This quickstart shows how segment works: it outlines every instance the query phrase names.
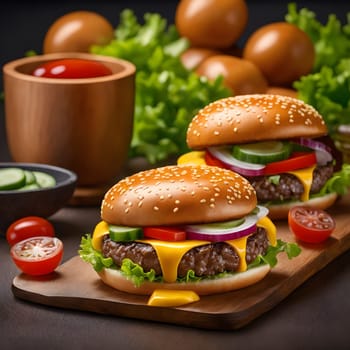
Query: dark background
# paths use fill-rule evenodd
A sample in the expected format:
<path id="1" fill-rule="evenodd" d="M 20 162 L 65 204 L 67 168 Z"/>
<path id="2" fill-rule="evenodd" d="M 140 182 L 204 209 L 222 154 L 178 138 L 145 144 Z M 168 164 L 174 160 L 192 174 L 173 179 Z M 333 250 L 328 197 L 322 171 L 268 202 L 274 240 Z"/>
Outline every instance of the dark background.
<path id="1" fill-rule="evenodd" d="M 276 307 L 243 329 L 231 332 L 207 331 L 170 325 L 104 316 L 75 311 L 63 310 L 28 303 L 14 298 L 11 291 L 11 281 L 18 272 L 10 260 L 7 243 L 4 237 L 0 237 L 0 349 L 96 349 L 101 348 L 112 349 L 162 349 L 282 349 L 347 349 L 350 343 L 349 324 L 350 267 L 349 263 L 350 253 L 345 253 L 311 278 Z M 157 12 L 167 17 L 170 23 L 173 23 L 177 1 L 132 0 L 58 1 L 13 1 L 0 4 L 0 64 L 22 57 L 27 50 L 34 50 L 40 53 L 44 36 L 50 25 L 59 17 L 71 11 L 80 10 L 92 10 L 104 15 L 113 25 L 117 25 L 120 11 L 127 7 L 132 8 L 140 18 L 147 12 Z M 59 237 L 64 241 L 65 247 L 64 261 L 76 254 L 81 235 L 90 230 L 99 219 L 99 208 L 64 208 L 51 218 Z M 254 30 L 270 22 L 283 20 L 287 10 L 288 0 L 273 1 L 251 0 L 247 2 L 249 9 L 249 23 L 241 42 Z M 316 12 L 319 19 L 325 21 L 330 13 L 335 13 L 345 23 L 346 11 L 350 11 L 348 1 L 297 1 L 298 7 L 304 6 Z M 1 102 L 0 115 L 0 161 L 9 160 L 4 129 L 4 118 L 3 105 Z"/>

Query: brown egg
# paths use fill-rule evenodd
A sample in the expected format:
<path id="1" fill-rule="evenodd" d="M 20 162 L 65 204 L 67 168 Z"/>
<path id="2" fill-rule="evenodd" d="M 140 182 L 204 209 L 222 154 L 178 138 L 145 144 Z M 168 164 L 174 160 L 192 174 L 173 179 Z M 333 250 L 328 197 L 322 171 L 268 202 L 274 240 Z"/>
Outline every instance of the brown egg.
<path id="1" fill-rule="evenodd" d="M 199 64 L 204 60 L 209 57 L 214 55 L 218 55 L 221 53 L 220 51 L 211 49 L 191 47 L 182 53 L 180 58 L 183 64 L 188 70 L 192 70 L 198 67 Z"/>
<path id="2" fill-rule="evenodd" d="M 197 74 L 205 76 L 210 80 L 214 80 L 218 76 L 223 76 L 223 82 L 225 86 L 232 90 L 234 95 L 240 95 L 254 93 L 264 93 L 268 86 L 265 78 L 259 69 L 251 62 L 244 59 L 228 55 L 219 55 L 215 56 L 212 56 L 206 59 L 200 64 L 196 70 Z"/>
<path id="3" fill-rule="evenodd" d="M 285 96 L 288 96 L 296 98 L 298 97 L 297 91 L 290 88 L 279 87 L 275 86 L 271 86 L 267 88 L 266 93 L 267 94 L 273 94 Z"/>
<path id="4" fill-rule="evenodd" d="M 67 52 L 89 52 L 89 48 L 94 44 L 103 45 L 111 41 L 114 35 L 114 30 L 110 22 L 100 14 L 89 11 L 74 11 L 76 12 L 71 12 L 59 18 L 51 25 L 44 38 L 43 51 L 44 54 L 50 53 Z"/>
<path id="5" fill-rule="evenodd" d="M 176 8 L 175 21 L 176 26 L 181 36 L 188 38 L 192 46 L 199 47 L 204 47 L 217 49 L 230 47 L 239 39 L 246 27 L 248 19 L 248 9 L 245 0 L 181 0 Z"/>
<path id="6" fill-rule="evenodd" d="M 315 51 L 313 43 L 306 33 L 294 25 L 284 22 L 276 22 L 261 27 L 250 36 L 247 41 L 243 51 L 243 57 L 257 65 L 266 77 L 270 85 L 285 86 L 290 86 L 294 80 L 298 80 L 301 76 L 309 74 L 313 67 L 315 59 Z"/>

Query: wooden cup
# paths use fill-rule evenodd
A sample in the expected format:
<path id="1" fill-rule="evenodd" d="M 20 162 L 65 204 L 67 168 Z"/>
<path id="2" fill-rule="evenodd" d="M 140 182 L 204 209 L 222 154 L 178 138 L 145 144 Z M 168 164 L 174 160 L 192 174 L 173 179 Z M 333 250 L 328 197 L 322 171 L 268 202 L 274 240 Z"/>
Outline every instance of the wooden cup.
<path id="1" fill-rule="evenodd" d="M 14 161 L 19 162 L 45 163 L 66 168 L 75 172 L 78 177 L 77 187 L 92 187 L 103 188 L 115 182 L 117 177 L 126 161 L 132 134 L 135 91 L 135 67 L 132 63 L 114 58 L 83 53 L 59 53 L 23 58 L 8 63 L 3 67 L 4 79 L 6 135 L 10 153 Z M 46 62 L 64 58 L 94 59 L 101 62 L 111 69 L 114 74 L 101 77 L 77 79 L 57 79 L 31 76 L 35 68 Z"/>

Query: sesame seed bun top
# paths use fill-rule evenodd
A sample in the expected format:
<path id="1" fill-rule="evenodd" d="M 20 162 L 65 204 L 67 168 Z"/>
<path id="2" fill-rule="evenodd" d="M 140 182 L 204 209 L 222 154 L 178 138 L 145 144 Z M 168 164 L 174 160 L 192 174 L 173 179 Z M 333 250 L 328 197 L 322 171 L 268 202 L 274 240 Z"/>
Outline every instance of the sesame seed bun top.
<path id="1" fill-rule="evenodd" d="M 318 137 L 327 134 L 327 128 L 322 117 L 313 107 L 298 99 L 286 96 L 267 94 L 255 94 L 251 95 L 243 95 L 221 99 L 211 103 L 199 111 L 189 125 L 187 132 L 187 143 L 190 148 L 195 149 L 200 149 L 212 146 L 246 143 L 259 141 L 288 139 L 296 137 Z"/>
<path id="2" fill-rule="evenodd" d="M 256 207 L 257 203 L 255 191 L 248 181 L 239 175 L 229 170 L 209 166 L 187 165 L 180 166 L 172 165 L 139 172 L 120 181 L 107 191 L 101 205 L 101 218 L 110 224 L 132 226 L 176 225 L 185 224 L 205 223 L 229 220 L 241 217 L 249 213 Z"/>

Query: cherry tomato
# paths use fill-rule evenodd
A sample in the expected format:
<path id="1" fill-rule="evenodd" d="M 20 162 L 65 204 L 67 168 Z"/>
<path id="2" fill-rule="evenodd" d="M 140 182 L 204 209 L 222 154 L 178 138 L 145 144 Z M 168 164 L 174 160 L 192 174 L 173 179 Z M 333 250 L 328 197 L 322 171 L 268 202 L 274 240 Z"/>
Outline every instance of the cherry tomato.
<path id="1" fill-rule="evenodd" d="M 161 227 L 147 227 L 143 228 L 144 236 L 144 237 L 167 241 L 181 241 L 186 239 L 186 232 L 183 230 L 179 228 L 167 227 L 163 227 L 159 226 Z"/>
<path id="2" fill-rule="evenodd" d="M 258 93 L 265 93 L 268 86 L 266 79 L 258 67 L 253 63 L 247 60 L 241 58 L 228 55 L 215 55 L 207 58 L 199 65 L 195 71 L 200 75 L 205 76 L 210 80 L 214 80 L 219 76 L 223 76 L 223 84 L 230 89 L 231 89 L 234 95 L 238 95 Z"/>
<path id="3" fill-rule="evenodd" d="M 12 246 L 16 243 L 23 240 L 31 237 L 40 236 L 46 236 L 55 237 L 55 231 L 53 225 L 47 220 L 41 217 L 33 216 L 27 216 L 29 217 L 24 217 L 14 222 L 7 228 L 6 235 L 7 240 L 10 246 Z"/>
<path id="4" fill-rule="evenodd" d="M 290 209 L 288 216 L 288 223 L 291 230 L 299 240 L 309 243 L 319 243 L 324 241 L 331 235 L 335 228 L 335 222 L 331 215 L 323 210 L 310 207 L 301 206 L 297 206 Z"/>
<path id="5" fill-rule="evenodd" d="M 19 269 L 23 272 L 30 275 L 41 275 L 48 274 L 54 271 L 61 262 L 63 255 L 63 245 L 62 241 L 55 237 L 39 236 L 41 237 L 32 237 L 19 242 L 12 246 L 10 252 L 14 262 Z"/>
<path id="6" fill-rule="evenodd" d="M 248 19 L 248 8 L 244 0 L 188 0 L 181 0 L 176 8 L 175 19 L 176 26 L 181 36 L 188 38 L 192 46 L 212 48 L 227 48 L 233 45 L 239 39 L 246 27 Z"/>
<path id="7" fill-rule="evenodd" d="M 90 78 L 104 76 L 112 74 L 112 71 L 108 67 L 101 63 L 97 61 L 82 59 L 64 59 L 58 60 L 50 61 L 42 65 L 34 70 L 33 75 L 38 77 L 67 79 Z"/>
<path id="8" fill-rule="evenodd" d="M 90 52 L 90 47 L 95 44 L 98 45 L 105 45 L 113 39 L 114 35 L 114 29 L 111 23 L 104 17 L 96 12 L 88 11 L 73 11 L 58 18 L 49 28 L 44 38 L 43 53 L 76 52 Z"/>
<path id="9" fill-rule="evenodd" d="M 294 152 L 288 159 L 267 164 L 264 170 L 264 175 L 270 175 L 279 174 L 284 172 L 296 170 L 306 168 L 316 164 L 317 162 L 316 156 L 315 152 L 309 152 L 305 153 L 301 152 Z"/>
<path id="10" fill-rule="evenodd" d="M 315 59 L 315 51 L 313 43 L 306 33 L 294 25 L 284 22 L 279 22 L 275 23 L 271 23 L 262 27 L 255 31 L 247 40 L 243 52 L 243 57 L 257 65 L 265 76 L 271 85 L 284 86 L 289 86 L 296 80 L 312 71 Z"/>

